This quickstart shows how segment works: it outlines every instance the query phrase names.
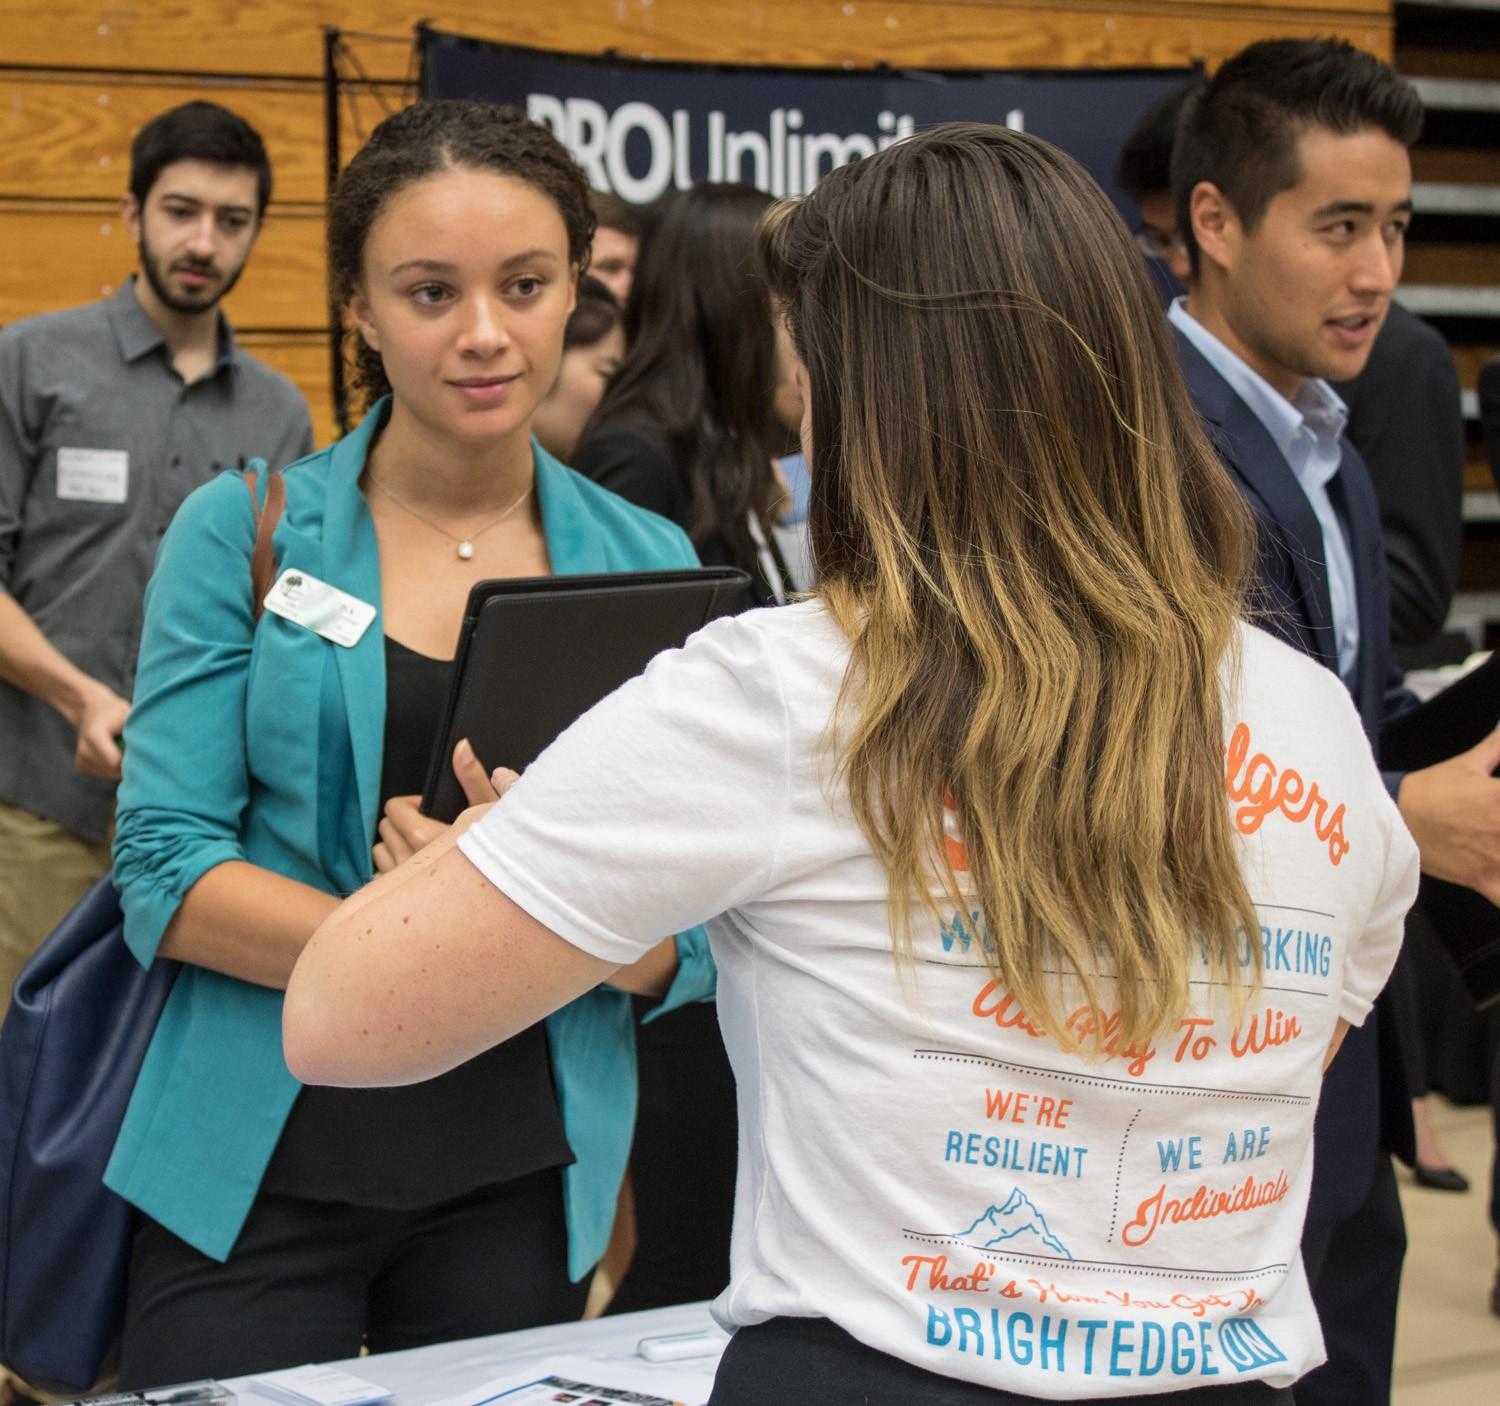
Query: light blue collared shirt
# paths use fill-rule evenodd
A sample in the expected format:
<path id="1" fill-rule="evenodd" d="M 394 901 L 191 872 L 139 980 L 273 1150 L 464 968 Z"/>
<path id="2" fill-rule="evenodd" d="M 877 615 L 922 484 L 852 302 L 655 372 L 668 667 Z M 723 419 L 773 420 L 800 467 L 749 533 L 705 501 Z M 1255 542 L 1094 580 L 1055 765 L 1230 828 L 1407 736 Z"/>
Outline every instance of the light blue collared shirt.
<path id="1" fill-rule="evenodd" d="M 1189 313 L 1181 296 L 1169 308 L 1168 319 L 1211 364 L 1255 415 L 1284 456 L 1312 508 L 1321 528 L 1340 676 L 1347 682 L 1353 677 L 1359 641 L 1359 624 L 1353 563 L 1346 535 L 1327 490 L 1342 462 L 1341 440 L 1348 417 L 1347 407 L 1324 379 L 1305 379 L 1294 401 L 1288 400 Z"/>

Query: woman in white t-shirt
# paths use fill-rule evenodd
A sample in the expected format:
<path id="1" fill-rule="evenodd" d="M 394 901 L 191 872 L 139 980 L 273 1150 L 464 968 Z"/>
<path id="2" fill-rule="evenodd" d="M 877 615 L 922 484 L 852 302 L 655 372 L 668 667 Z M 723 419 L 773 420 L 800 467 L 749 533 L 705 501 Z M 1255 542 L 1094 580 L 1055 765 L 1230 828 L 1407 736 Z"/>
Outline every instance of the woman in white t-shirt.
<path id="1" fill-rule="evenodd" d="M 720 1015 L 739 1087 L 741 1146 L 731 1281 L 714 1312 L 735 1334 L 720 1370 L 713 1406 L 856 1402 L 908 1405 L 1125 1398 L 1232 1406 L 1290 1401 L 1290 1385 L 1324 1356 L 1298 1252 L 1321 1072 L 1345 1023 L 1363 1021 L 1392 964 L 1416 880 L 1416 857 L 1338 679 L 1239 619 L 1249 537 L 1244 508 L 1198 429 L 1134 246 L 1109 202 L 1078 165 L 1040 140 L 987 125 L 940 126 L 840 171 L 765 223 L 761 258 L 805 368 L 817 598 L 712 625 L 582 718 L 503 797 L 345 905 L 307 946 L 287 992 L 285 1047 L 298 1078 L 344 1085 L 412 1081 L 432 1076 L 526 1026 L 672 933 L 708 919 L 720 976 Z"/>

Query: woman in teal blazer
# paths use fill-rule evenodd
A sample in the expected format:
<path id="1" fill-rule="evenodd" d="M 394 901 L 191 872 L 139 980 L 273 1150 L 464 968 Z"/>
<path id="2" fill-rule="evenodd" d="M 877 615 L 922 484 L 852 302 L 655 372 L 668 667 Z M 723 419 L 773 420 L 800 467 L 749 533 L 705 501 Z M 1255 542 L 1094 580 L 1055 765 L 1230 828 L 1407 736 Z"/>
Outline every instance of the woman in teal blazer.
<path id="1" fill-rule="evenodd" d="M 268 611 L 255 622 L 249 577 L 255 518 L 243 481 L 227 473 L 190 497 L 167 532 L 151 584 L 119 806 L 115 861 L 130 948 L 142 963 L 173 955 L 184 963 L 145 1060 L 105 1180 L 143 1213 L 127 1309 L 121 1385 L 250 1371 L 501 1328 L 547 1315 L 539 1278 L 584 1279 L 606 1247 L 636 1107 L 630 996 L 613 986 L 595 989 L 546 1021 L 541 1100 L 555 1097 L 562 1133 L 536 1194 L 562 1200 L 567 1264 L 526 1264 L 525 1233 L 546 1209 L 522 1206 L 518 1221 L 485 1222 L 468 1185 L 439 1231 L 412 1220 L 412 1165 L 393 1196 L 358 1154 L 293 1217 L 283 1183 L 321 1179 L 320 1156 L 341 1154 L 325 1130 L 303 1138 L 306 1166 L 263 1187 L 301 1089 L 282 1060 L 280 1021 L 285 971 L 325 912 L 431 833 L 383 789 L 382 767 L 406 741 L 387 717 L 388 661 L 401 656 L 430 671 L 452 652 L 467 586 L 488 575 L 613 571 L 697 565 L 685 534 L 564 468 L 530 439 L 530 412 L 549 387 L 591 223 L 582 177 L 551 137 L 513 113 L 479 104 L 422 103 L 385 122 L 347 172 L 329 217 L 334 286 L 344 262 L 366 384 L 395 386 L 343 441 L 285 470 L 286 505 L 273 539 L 278 565 L 376 608 L 372 623 L 350 644 Z M 395 1271 L 369 1260 L 371 1244 L 431 1244 L 445 1234 L 455 1247 L 486 1246 L 480 1266 L 429 1256 L 427 1284 L 463 1277 L 472 1300 L 487 1265 L 507 1258 L 520 1304 L 487 1319 L 443 1319 L 440 1288 L 413 1290 L 422 1324 L 376 1328 L 377 1302 Z M 678 938 L 650 983 L 671 1007 L 712 994 L 713 971 L 701 930 Z M 394 1160 L 425 1158 L 439 1188 L 450 1163 L 488 1156 L 469 1145 L 499 1113 L 468 1104 L 432 1146 L 394 1151 Z M 365 1322 L 356 1303 L 324 1331 L 334 1281 L 369 1271 Z M 353 1269 L 339 1259 L 334 1239 L 367 1257 Z M 357 1185 L 345 1223 L 338 1177 Z M 529 1134 L 506 1128 L 502 1160 Z"/>

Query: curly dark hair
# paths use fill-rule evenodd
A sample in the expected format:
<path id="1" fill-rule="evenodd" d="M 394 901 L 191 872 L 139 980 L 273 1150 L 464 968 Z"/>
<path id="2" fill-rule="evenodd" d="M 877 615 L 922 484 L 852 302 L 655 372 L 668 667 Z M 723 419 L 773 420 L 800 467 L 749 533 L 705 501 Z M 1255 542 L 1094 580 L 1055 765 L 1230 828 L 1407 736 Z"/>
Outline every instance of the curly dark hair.
<path id="1" fill-rule="evenodd" d="M 391 198 L 412 183 L 460 166 L 516 177 L 554 201 L 567 231 L 570 262 L 585 270 L 595 226 L 586 179 L 563 145 L 545 128 L 514 107 L 462 100 L 423 100 L 383 120 L 341 174 L 329 206 L 327 224 L 328 277 L 332 303 L 342 309 L 361 286 L 365 247 L 376 220 Z M 356 382 L 366 407 L 390 391 L 381 356 L 349 328 Z"/>

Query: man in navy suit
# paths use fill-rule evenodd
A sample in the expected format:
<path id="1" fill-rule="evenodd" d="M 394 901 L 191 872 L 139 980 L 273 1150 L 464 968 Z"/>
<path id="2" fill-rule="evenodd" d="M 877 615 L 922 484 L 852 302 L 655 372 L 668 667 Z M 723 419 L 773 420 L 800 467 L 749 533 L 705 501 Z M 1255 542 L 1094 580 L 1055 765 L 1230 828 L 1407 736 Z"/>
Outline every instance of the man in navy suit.
<path id="1" fill-rule="evenodd" d="M 1327 382 L 1352 379 L 1363 369 L 1399 279 L 1411 206 L 1409 148 L 1421 131 L 1422 109 L 1414 90 L 1382 62 L 1338 41 L 1275 40 L 1254 44 L 1228 62 L 1184 107 L 1171 167 L 1179 222 L 1191 265 L 1188 294 L 1170 309 L 1186 383 L 1221 456 L 1254 511 L 1258 532 L 1257 621 L 1342 676 L 1372 738 L 1411 703 L 1391 662 L 1389 597 L 1378 507 L 1366 468 L 1344 434 L 1347 410 Z M 1405 1235 L 1389 1153 L 1412 1157 L 1411 1113 L 1396 1030 L 1389 1011 L 1378 1005 L 1375 1017 L 1351 1034 L 1328 1073 L 1317 1125 L 1314 1176 L 1303 1254 L 1329 1350 L 1329 1362 L 1297 1385 L 1298 1406 L 1376 1406 L 1389 1401 L 1395 1312 Z M 1386 777 L 1429 872 L 1500 899 L 1499 730 L 1480 746 L 1434 768 Z"/>

